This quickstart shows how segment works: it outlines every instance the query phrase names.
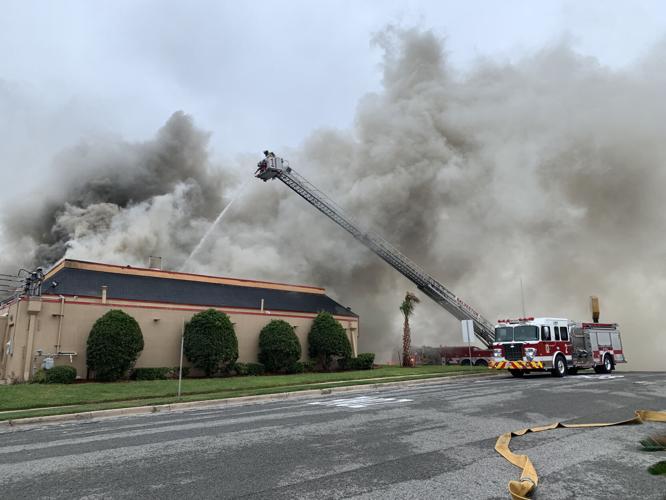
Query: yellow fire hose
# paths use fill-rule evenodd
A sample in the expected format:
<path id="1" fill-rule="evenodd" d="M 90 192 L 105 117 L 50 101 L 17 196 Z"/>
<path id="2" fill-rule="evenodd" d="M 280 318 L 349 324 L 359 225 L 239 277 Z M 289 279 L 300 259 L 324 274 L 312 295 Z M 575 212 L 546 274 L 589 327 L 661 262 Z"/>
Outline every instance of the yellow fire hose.
<path id="1" fill-rule="evenodd" d="M 534 467 L 528 456 L 515 454 L 508 448 L 512 436 L 521 436 L 531 432 L 535 433 L 560 428 L 579 428 L 602 427 L 622 425 L 633 425 L 648 421 L 657 422 L 666 422 L 666 411 L 636 410 L 634 418 L 624 421 L 609 423 L 571 424 L 565 424 L 558 422 L 547 425 L 519 430 L 502 434 L 498 439 L 495 445 L 495 450 L 512 464 L 522 469 L 520 479 L 510 481 L 508 487 L 513 500 L 528 500 L 535 490 L 538 483 L 538 476 Z"/>

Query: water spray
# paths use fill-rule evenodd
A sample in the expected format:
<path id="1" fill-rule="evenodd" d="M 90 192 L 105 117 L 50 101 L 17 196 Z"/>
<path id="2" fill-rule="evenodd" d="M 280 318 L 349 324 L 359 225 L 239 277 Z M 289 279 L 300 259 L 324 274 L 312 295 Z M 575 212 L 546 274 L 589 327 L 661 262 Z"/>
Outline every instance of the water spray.
<path id="1" fill-rule="evenodd" d="M 181 267 L 181 271 L 184 271 L 189 263 L 201 249 L 206 241 L 218 226 L 229 209 L 238 197 L 252 178 L 251 177 L 245 181 L 236 192 L 228 203 L 223 209 L 208 229 L 191 253 L 187 258 Z"/>

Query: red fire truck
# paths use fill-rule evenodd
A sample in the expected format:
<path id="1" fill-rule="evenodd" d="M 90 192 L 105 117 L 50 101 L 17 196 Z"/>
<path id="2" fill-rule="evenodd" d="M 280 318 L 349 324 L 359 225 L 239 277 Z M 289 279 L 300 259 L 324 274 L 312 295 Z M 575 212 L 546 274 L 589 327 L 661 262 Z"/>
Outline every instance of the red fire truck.
<path id="1" fill-rule="evenodd" d="M 493 360 L 488 364 L 491 368 L 508 370 L 515 377 L 521 377 L 530 372 L 550 370 L 554 376 L 562 377 L 568 373 L 574 374 L 580 369 L 592 368 L 598 373 L 611 373 L 617 363 L 626 363 L 618 325 L 613 323 L 577 323 L 564 318 L 528 318 L 500 320 L 495 328 L 495 337 L 493 345 Z"/>
<path id="2" fill-rule="evenodd" d="M 471 346 L 471 348 L 467 346 L 445 346 L 440 349 L 442 360 L 442 364 L 451 365 L 460 365 L 467 366 L 471 365 L 480 366 L 488 366 L 493 359 L 493 351 L 489 349 L 482 349 L 476 346 Z"/>

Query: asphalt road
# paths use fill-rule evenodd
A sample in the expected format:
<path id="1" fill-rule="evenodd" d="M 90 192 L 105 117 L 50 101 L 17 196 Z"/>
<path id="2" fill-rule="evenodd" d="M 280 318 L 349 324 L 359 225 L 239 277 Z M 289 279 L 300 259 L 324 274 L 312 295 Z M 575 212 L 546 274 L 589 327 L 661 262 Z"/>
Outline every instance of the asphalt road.
<path id="1" fill-rule="evenodd" d="M 0 495 L 1 499 L 62 498 L 107 499 L 245 498 L 308 499 L 347 498 L 376 499 L 396 498 L 507 499 L 507 483 L 520 473 L 493 450 L 495 439 L 503 432 L 560 420 L 583 422 L 610 421 L 631 418 L 635 409 L 666 409 L 666 374 L 623 373 L 611 376 L 580 375 L 557 379 L 549 377 L 462 379 L 417 386 L 246 405 L 5 430 L 0 433 Z M 666 432 L 666 424 L 651 424 L 583 430 L 561 429 L 512 439 L 512 449 L 530 455 L 541 478 L 536 499 L 621 498 L 666 499 L 666 477 L 648 475 L 646 468 L 666 455 L 639 451 L 639 440 L 653 431 Z"/>

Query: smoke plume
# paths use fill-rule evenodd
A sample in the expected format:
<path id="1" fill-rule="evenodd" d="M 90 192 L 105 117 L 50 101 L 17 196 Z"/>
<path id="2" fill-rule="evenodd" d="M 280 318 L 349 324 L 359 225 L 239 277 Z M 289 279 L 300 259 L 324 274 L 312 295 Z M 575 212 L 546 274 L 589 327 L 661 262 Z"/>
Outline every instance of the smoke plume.
<path id="1" fill-rule="evenodd" d="M 521 315 L 520 279 L 524 280 L 526 314 L 587 320 L 589 295 L 599 295 L 602 307 L 601 321 L 620 322 L 627 355 L 633 369 L 664 369 L 666 354 L 659 304 L 666 296 L 666 281 L 662 273 L 666 244 L 663 219 L 666 146 L 663 136 L 666 108 L 663 63 L 666 45 L 658 46 L 630 68 L 613 71 L 559 43 L 512 63 L 480 60 L 465 74 L 447 64 L 442 41 L 430 31 L 387 29 L 374 38 L 384 51 L 382 91 L 361 98 L 352 130 L 317 130 L 295 151 L 276 151 L 360 221 L 378 232 L 490 319 Z M 140 265 L 152 254 L 162 255 L 172 268 L 180 267 L 241 180 L 236 167 L 214 168 L 208 154 L 208 135 L 196 129 L 186 115 L 175 113 L 153 140 L 135 145 L 121 140 L 90 141 L 62 153 L 55 161 L 56 176 L 38 211 L 13 210 L 7 214 L 3 235 L 4 254 L 27 266 L 18 256 L 30 255 L 33 263 L 46 264 L 64 256 Z M 400 349 L 401 324 L 398 307 L 405 292 L 415 287 L 279 182 L 256 182 L 236 203 L 190 266 L 190 271 L 317 284 L 361 315 L 361 349 L 376 351 L 380 360 L 388 359 Z M 414 344 L 458 344 L 460 325 L 427 299 L 416 307 L 412 335 Z M 254 162 L 248 160 L 242 175 L 252 175 Z"/>
<path id="2" fill-rule="evenodd" d="M 61 153 L 54 161 L 53 174 L 40 188 L 40 197 L 31 197 L 24 206 L 18 206 L 4 213 L 4 262 L 11 256 L 18 263 L 32 266 L 52 264 L 65 255 L 81 258 L 117 261 L 131 264 L 146 263 L 147 255 L 162 254 L 179 256 L 188 252 L 194 240 L 222 207 L 224 180 L 232 177 L 210 166 L 207 149 L 209 135 L 195 128 L 190 117 L 178 111 L 172 115 L 153 140 L 140 143 L 130 143 L 117 138 L 96 138 L 87 140 L 75 147 Z M 28 247 L 29 262 L 16 256 L 25 255 Z"/>

